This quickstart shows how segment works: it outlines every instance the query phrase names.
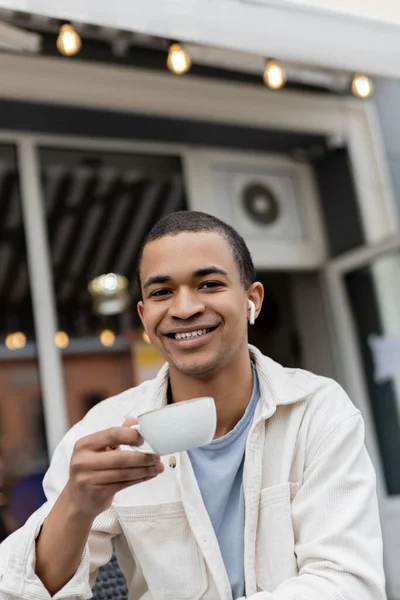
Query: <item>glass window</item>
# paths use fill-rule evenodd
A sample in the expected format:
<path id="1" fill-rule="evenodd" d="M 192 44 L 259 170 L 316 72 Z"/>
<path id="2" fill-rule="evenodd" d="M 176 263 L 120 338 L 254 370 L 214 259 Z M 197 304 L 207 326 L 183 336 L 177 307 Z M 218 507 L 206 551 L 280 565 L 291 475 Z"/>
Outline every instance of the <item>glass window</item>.
<path id="1" fill-rule="evenodd" d="M 15 147 L 2 145 L 0 149 L 0 341 L 0 540 L 13 530 L 23 525 L 26 520 L 45 500 L 42 489 L 42 478 L 48 464 L 42 397 L 37 357 L 24 228 L 22 218 L 18 168 Z"/>
<path id="2" fill-rule="evenodd" d="M 180 159 L 175 157 L 43 148 L 39 153 L 59 327 L 56 342 L 62 349 L 67 403 L 70 424 L 74 424 L 95 404 L 136 384 L 152 375 L 163 364 L 157 353 L 146 347 L 136 310 L 139 293 L 135 272 L 138 253 L 143 239 L 155 222 L 168 213 L 184 209 L 186 205 Z M 101 281 L 89 293 L 88 284 L 102 275 L 109 275 Z"/>
<path id="3" fill-rule="evenodd" d="M 344 278 L 359 342 L 369 396 L 370 408 L 374 422 L 388 494 L 393 495 L 400 495 L 400 472 L 398 461 L 400 454 L 400 310 L 399 306 L 400 280 L 400 254 L 395 253 L 375 259 L 372 264 L 350 272 Z"/>

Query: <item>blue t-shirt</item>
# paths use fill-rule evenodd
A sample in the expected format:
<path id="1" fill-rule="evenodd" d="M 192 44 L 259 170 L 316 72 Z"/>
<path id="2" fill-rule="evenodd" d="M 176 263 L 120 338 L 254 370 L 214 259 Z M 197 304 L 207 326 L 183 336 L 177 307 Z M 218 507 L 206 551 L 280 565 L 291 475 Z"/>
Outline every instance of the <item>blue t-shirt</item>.
<path id="1" fill-rule="evenodd" d="M 243 473 L 247 436 L 252 423 L 256 406 L 260 395 L 257 375 L 253 365 L 253 390 L 251 399 L 242 418 L 232 431 L 226 435 L 213 441 L 208 445 L 188 452 L 201 493 L 216 535 L 231 585 L 234 600 L 245 595 L 244 552 L 244 538 L 245 504 L 243 485 Z"/>

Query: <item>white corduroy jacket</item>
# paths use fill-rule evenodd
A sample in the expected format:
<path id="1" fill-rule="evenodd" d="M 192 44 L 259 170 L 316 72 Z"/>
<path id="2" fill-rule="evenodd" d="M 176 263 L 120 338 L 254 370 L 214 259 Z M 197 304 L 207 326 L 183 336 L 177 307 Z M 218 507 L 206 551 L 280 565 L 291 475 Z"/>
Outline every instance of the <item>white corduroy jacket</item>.
<path id="1" fill-rule="evenodd" d="M 283 368 L 250 346 L 258 373 L 261 396 L 247 442 L 244 475 L 245 505 L 245 565 L 246 595 L 253 600 L 385 600 L 381 536 L 375 487 L 375 475 L 364 445 L 363 419 L 339 385 L 331 380 L 300 370 Z M 120 566 L 125 575 L 132 600 L 232 600 L 231 588 L 213 528 L 207 513 L 187 453 L 180 453 L 175 469 L 169 468 L 166 456 L 164 473 L 152 481 L 125 489 L 115 496 L 112 506 L 96 519 L 76 575 L 53 597 L 58 600 L 89 599 L 98 568 L 109 560 L 114 541 Z M 50 595 L 35 574 L 35 540 L 45 518 L 68 479 L 70 458 L 75 442 L 82 436 L 122 423 L 127 413 L 135 415 L 162 405 L 166 400 L 168 369 L 165 365 L 156 378 L 99 404 L 66 434 L 55 453 L 43 483 L 48 501 L 16 532 L 0 545 L 0 600 L 48 600 Z"/>

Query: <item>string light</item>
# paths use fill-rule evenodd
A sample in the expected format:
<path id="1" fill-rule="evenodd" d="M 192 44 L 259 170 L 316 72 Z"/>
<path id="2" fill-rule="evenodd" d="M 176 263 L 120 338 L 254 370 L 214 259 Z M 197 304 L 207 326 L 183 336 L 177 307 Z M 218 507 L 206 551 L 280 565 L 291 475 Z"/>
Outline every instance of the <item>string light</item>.
<path id="1" fill-rule="evenodd" d="M 25 347 L 26 343 L 26 337 L 24 333 L 20 332 L 16 332 L 13 336 L 13 340 L 14 348 L 19 349 L 21 349 Z"/>
<path id="2" fill-rule="evenodd" d="M 5 343 L 6 347 L 10 350 L 16 350 L 23 349 L 26 345 L 27 338 L 23 332 L 18 331 L 8 334 L 5 339 Z"/>
<path id="3" fill-rule="evenodd" d="M 99 337 L 101 342 L 104 346 L 109 347 L 113 345 L 115 341 L 115 335 L 113 331 L 108 329 L 106 329 L 101 332 Z"/>
<path id="4" fill-rule="evenodd" d="M 128 288 L 130 283 L 125 276 L 114 273 L 107 273 L 99 276 L 90 281 L 88 285 L 88 289 L 93 301 L 93 310 L 95 314 L 102 315 L 109 315 L 121 313 L 127 309 L 131 303 L 131 299 Z"/>
<path id="5" fill-rule="evenodd" d="M 274 60 L 269 60 L 266 64 L 263 76 L 264 83 L 271 89 L 276 90 L 281 89 L 285 85 L 287 78 L 284 70 L 278 62 Z"/>
<path id="6" fill-rule="evenodd" d="M 353 93 L 357 98 L 365 99 L 369 97 L 373 94 L 374 90 L 374 85 L 371 79 L 367 76 L 363 74 L 356 74 L 353 79 L 351 87 Z"/>
<path id="7" fill-rule="evenodd" d="M 58 49 L 60 53 L 66 56 L 71 56 L 77 54 L 81 48 L 82 44 L 81 38 L 77 32 L 71 24 L 65 24 L 60 27 L 59 33 L 56 44 Z"/>
<path id="8" fill-rule="evenodd" d="M 61 349 L 65 349 L 69 344 L 69 337 L 67 333 L 63 331 L 59 331 L 55 334 L 54 341 L 56 346 Z"/>
<path id="9" fill-rule="evenodd" d="M 10 350 L 15 350 L 13 342 L 13 334 L 8 334 L 5 339 L 5 343 L 6 347 Z"/>
<path id="10" fill-rule="evenodd" d="M 169 70 L 173 73 L 178 75 L 186 73 L 190 69 L 191 65 L 191 60 L 189 55 L 185 49 L 179 44 L 175 43 L 170 46 L 168 54 L 167 62 L 167 66 Z"/>

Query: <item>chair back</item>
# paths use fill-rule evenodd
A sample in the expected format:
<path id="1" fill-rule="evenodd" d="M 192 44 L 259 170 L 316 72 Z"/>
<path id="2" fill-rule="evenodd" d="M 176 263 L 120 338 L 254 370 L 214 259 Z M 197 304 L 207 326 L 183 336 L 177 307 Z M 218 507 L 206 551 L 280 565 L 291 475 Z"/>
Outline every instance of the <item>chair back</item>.
<path id="1" fill-rule="evenodd" d="M 120 569 L 114 552 L 110 561 L 99 569 L 95 584 L 92 590 L 94 600 L 128 600 L 128 592 L 125 579 Z"/>

